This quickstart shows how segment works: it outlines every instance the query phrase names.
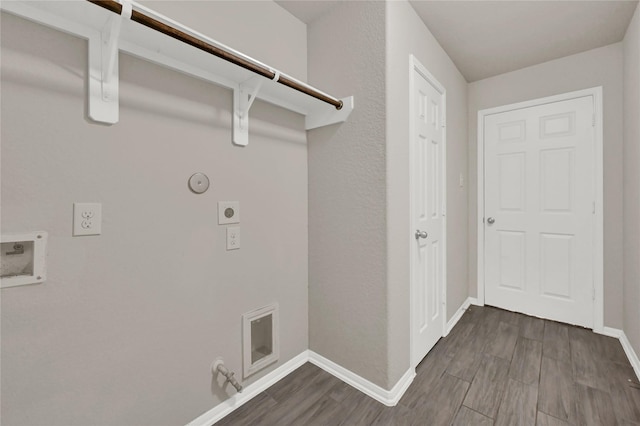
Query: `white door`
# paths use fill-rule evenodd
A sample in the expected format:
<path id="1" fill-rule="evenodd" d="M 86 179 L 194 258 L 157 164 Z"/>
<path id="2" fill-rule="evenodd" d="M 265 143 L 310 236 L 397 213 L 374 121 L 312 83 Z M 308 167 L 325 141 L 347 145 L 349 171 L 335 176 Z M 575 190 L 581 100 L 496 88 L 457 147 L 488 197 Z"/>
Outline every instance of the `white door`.
<path id="1" fill-rule="evenodd" d="M 412 358 L 414 365 L 419 363 L 444 333 L 445 314 L 444 309 L 444 288 L 446 268 L 444 229 L 445 230 L 444 210 L 445 202 L 445 142 L 444 123 L 445 105 L 444 90 L 414 58 L 412 63 L 411 124 L 411 165 L 412 226 L 411 230 L 412 252 L 412 345 L 413 349 Z"/>
<path id="2" fill-rule="evenodd" d="M 485 303 L 491 305 L 536 316 L 593 328 L 594 263 L 595 163 L 594 99 L 591 95 L 578 98 L 545 104 L 484 116 L 485 159 L 485 210 L 484 214 L 485 240 Z"/>

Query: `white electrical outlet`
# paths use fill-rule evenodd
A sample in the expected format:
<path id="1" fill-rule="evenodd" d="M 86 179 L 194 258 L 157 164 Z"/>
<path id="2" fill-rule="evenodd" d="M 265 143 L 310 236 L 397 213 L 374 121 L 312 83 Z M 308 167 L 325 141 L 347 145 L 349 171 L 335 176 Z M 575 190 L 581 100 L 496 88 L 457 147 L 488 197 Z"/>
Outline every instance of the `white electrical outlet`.
<path id="1" fill-rule="evenodd" d="M 226 230 L 227 234 L 226 245 L 226 250 L 234 250 L 240 248 L 240 227 L 228 227 Z"/>
<path id="2" fill-rule="evenodd" d="M 101 203 L 74 203 L 73 214 L 73 236 L 94 235 L 101 235 Z"/>

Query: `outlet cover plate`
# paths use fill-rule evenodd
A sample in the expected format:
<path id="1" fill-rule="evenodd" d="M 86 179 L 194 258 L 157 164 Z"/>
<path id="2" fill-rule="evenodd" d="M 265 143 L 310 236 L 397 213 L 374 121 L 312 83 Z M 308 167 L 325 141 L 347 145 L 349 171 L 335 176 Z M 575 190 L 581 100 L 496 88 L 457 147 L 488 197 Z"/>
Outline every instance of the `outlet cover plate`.
<path id="1" fill-rule="evenodd" d="M 226 244 L 226 250 L 235 250 L 240 248 L 240 226 L 236 227 L 227 227 L 226 230 L 227 235 Z"/>
<path id="2" fill-rule="evenodd" d="M 101 203 L 74 203 L 73 212 L 73 236 L 101 235 L 102 207 Z"/>

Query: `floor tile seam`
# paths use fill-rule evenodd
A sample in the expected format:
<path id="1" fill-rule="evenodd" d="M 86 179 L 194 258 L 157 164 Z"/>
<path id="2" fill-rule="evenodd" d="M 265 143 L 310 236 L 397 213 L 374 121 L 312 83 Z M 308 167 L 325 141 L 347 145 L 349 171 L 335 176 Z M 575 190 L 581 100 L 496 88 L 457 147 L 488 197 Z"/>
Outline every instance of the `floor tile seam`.
<path id="1" fill-rule="evenodd" d="M 560 418 L 538 408 L 537 411 L 540 412 L 544 413 L 546 415 L 562 422 L 570 424 L 571 423 L 567 420 L 564 420 Z M 537 418 L 537 415 L 536 416 Z"/>
<path id="2" fill-rule="evenodd" d="M 500 380 L 495 381 L 496 383 L 501 381 L 502 385 L 499 389 L 499 399 L 498 397 L 499 402 L 498 406 L 495 408 L 494 412 L 494 416 L 487 416 L 485 413 L 485 416 L 490 417 L 496 421 L 497 421 L 497 417 L 505 398 L 505 394 L 508 384 L 509 379 L 508 375 L 501 380 Z"/>
<path id="3" fill-rule="evenodd" d="M 497 422 L 499 413 L 502 406 L 505 400 L 505 394 L 508 384 L 509 377 L 507 376 L 504 380 L 504 385 L 502 389 L 500 397 L 498 406 L 495 411 L 494 416 L 496 417 L 491 417 L 494 419 L 494 423 Z"/>
<path id="4" fill-rule="evenodd" d="M 445 371 L 445 373 L 450 375 L 456 378 L 469 384 L 470 387 L 473 382 L 473 381 L 475 378 L 476 374 L 474 374 L 474 376 L 470 381 L 465 379 L 466 378 L 459 377 L 451 372 Z"/>
<path id="5" fill-rule="evenodd" d="M 606 390 L 595 387 L 594 386 L 586 385 L 582 383 L 576 382 L 576 384 L 592 390 L 597 391 L 603 392 L 610 396 L 610 392 Z"/>
<path id="6" fill-rule="evenodd" d="M 537 342 L 541 343 L 542 344 L 544 343 L 543 339 L 538 339 L 530 337 L 521 334 L 517 336 L 520 337 Z"/>
<path id="7" fill-rule="evenodd" d="M 461 400 L 461 402 L 458 407 L 450 423 L 451 425 L 456 418 L 459 413 L 460 409 L 464 406 L 466 407 L 464 404 L 464 400 L 465 401 L 470 389 L 471 389 L 471 383 L 473 382 L 467 382 L 464 380 L 455 376 L 456 375 L 448 374 L 454 377 L 455 377 L 459 380 L 466 382 L 468 385 L 464 395 Z M 476 411 L 471 408 L 467 407 L 473 411 Z"/>
<path id="8" fill-rule="evenodd" d="M 541 341 L 540 356 L 539 358 L 538 373 L 537 388 L 535 409 L 534 424 L 537 424 L 538 416 L 540 401 L 540 392 L 542 372 L 542 361 L 543 357 L 544 347 L 543 343 Z M 543 336 L 544 334 L 544 327 L 543 329 Z M 546 322 L 545 325 L 546 328 Z"/>
<path id="9" fill-rule="evenodd" d="M 534 383 L 527 383 L 522 380 L 517 379 L 519 378 L 513 377 L 511 375 L 511 369 L 514 364 L 513 360 L 509 365 L 508 376 L 508 377 L 523 384 L 531 386 Z M 540 381 L 541 370 L 542 354 L 542 348 L 540 348 L 540 353 L 538 369 L 538 378 L 537 382 L 539 385 Z M 515 354 L 515 349 L 514 351 L 514 356 Z M 533 339 L 528 339 L 531 340 Z"/>
<path id="10" fill-rule="evenodd" d="M 524 381 L 514 377 L 511 377 L 510 375 L 506 378 L 512 380 L 526 386 L 535 387 L 539 389 L 540 385 L 540 375 L 538 376 L 538 380 L 531 383 L 524 382 Z"/>
<path id="11" fill-rule="evenodd" d="M 533 383 L 528 383 L 515 377 L 511 377 L 511 367 L 513 364 L 513 360 L 509 366 L 509 371 L 507 375 L 508 378 L 512 380 L 523 384 L 524 385 L 529 386 L 533 386 L 537 384 L 537 388 L 540 389 L 540 381 L 542 378 L 542 347 L 540 350 L 540 357 L 538 363 L 538 379 L 532 382 Z"/>
<path id="12" fill-rule="evenodd" d="M 459 408 L 460 410 L 463 406 L 464 407 L 474 412 L 475 413 L 487 418 L 493 421 L 495 421 L 495 419 L 485 414 L 480 412 L 477 410 L 462 403 Z M 465 393 L 465 397 L 466 399 L 466 395 Z M 468 393 L 468 390 L 467 391 Z M 457 413 L 456 414 L 457 416 Z"/>
<path id="13" fill-rule="evenodd" d="M 569 363 L 571 367 L 571 376 L 573 384 L 574 390 L 575 393 L 575 387 L 577 383 L 577 378 L 576 369 L 574 368 L 575 364 L 574 345 L 571 344 L 571 339 L 570 332 L 568 332 L 569 354 Z M 575 399 L 574 397 L 574 405 L 576 404 Z M 578 407 L 574 407 L 575 410 Z M 556 361 L 560 361 L 562 360 L 558 360 Z"/>
<path id="14" fill-rule="evenodd" d="M 479 353 L 483 355 L 490 356 L 490 357 L 506 361 L 509 361 L 509 366 L 511 365 L 513 354 L 512 355 L 509 359 L 498 356 L 484 351 L 484 346 L 483 349 L 479 350 Z M 514 352 L 515 350 L 515 345 L 514 347 Z"/>
<path id="15" fill-rule="evenodd" d="M 611 396 L 609 391 L 607 391 L 592 386 L 586 385 L 575 381 L 574 386 L 578 386 L 579 385 L 585 387 L 587 390 L 598 391 L 605 393 L 609 398 L 611 402 Z M 577 396 L 577 394 L 575 399 L 574 397 L 574 417 L 578 417 L 578 406 L 579 402 Z M 617 421 L 618 418 L 617 413 L 614 412 L 614 415 Z"/>

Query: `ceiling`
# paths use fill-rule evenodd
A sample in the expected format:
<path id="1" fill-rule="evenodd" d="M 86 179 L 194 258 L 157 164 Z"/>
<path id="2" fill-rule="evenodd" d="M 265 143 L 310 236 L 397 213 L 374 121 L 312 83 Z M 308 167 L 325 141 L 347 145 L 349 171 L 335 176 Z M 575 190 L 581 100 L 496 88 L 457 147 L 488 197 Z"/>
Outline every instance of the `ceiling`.
<path id="1" fill-rule="evenodd" d="M 309 24 L 330 10 L 341 1 L 348 1 L 346 0 L 276 0 L 274 1 L 304 23 Z"/>
<path id="2" fill-rule="evenodd" d="M 411 5 L 456 65 L 468 82 L 482 79 L 621 41 L 639 0 L 618 1 L 614 0 L 584 1 L 580 0 L 483 1 L 479 0 L 463 1 L 440 1 L 410 0 Z M 327 12 L 342 0 L 321 1 L 317 0 L 275 0 L 284 8 L 303 22 L 309 24 Z"/>

